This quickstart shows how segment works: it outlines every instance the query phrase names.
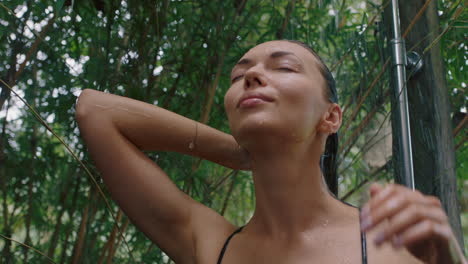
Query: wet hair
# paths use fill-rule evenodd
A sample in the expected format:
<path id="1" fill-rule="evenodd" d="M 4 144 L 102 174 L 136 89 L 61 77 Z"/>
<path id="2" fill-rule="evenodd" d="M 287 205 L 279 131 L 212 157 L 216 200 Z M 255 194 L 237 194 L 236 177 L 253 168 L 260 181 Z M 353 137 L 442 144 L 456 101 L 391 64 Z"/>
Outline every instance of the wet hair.
<path id="1" fill-rule="evenodd" d="M 338 188 L 337 165 L 338 139 L 338 132 L 333 134 L 329 135 L 326 141 L 325 150 L 320 160 L 320 166 L 329 190 L 333 195 L 338 196 Z M 336 88 L 336 84 L 333 75 L 329 69 L 314 49 L 305 43 L 300 41 L 294 40 L 282 40 L 299 45 L 311 52 L 315 58 L 319 61 L 319 69 L 326 82 L 326 92 L 325 90 L 326 99 L 333 103 L 338 103 L 338 98 Z"/>

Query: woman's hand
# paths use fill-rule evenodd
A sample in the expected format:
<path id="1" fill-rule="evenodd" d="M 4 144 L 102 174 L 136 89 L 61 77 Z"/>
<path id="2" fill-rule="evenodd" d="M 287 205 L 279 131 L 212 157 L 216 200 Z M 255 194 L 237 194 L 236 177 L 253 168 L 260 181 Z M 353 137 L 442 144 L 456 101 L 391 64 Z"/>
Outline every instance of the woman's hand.
<path id="1" fill-rule="evenodd" d="M 448 219 L 442 207 L 440 200 L 433 196 L 424 195 L 418 191 L 414 191 L 401 185 L 391 184 L 384 187 L 374 183 L 370 188 L 371 199 L 364 205 L 361 211 L 361 230 L 367 231 L 372 229 L 381 223 L 388 222 L 382 232 L 378 233 L 374 242 L 378 245 L 387 242 L 391 243 L 395 248 L 404 247 L 414 256 L 425 263 L 442 263 L 446 264 L 455 263 L 467 263 L 450 226 Z"/>

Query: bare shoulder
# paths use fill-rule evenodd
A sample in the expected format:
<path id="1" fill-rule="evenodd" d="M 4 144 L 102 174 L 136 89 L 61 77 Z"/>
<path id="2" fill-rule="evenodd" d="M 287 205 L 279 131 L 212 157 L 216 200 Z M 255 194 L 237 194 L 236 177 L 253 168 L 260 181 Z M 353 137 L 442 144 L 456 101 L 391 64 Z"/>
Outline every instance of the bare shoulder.
<path id="1" fill-rule="evenodd" d="M 367 245 L 368 259 L 368 263 L 373 263 L 392 264 L 396 263 L 401 264 L 423 264 L 423 262 L 416 258 L 404 248 L 396 249 L 389 243 L 385 243 L 379 246 L 375 245 L 374 241 L 377 235 L 382 228 L 384 224 L 383 224 L 366 233 Z"/>
<path id="2" fill-rule="evenodd" d="M 199 203 L 197 210 L 203 211 L 203 214 L 199 214 L 199 217 L 195 217 L 193 223 L 194 229 L 194 240 L 195 254 L 194 259 L 195 263 L 215 263 L 226 240 L 238 227 L 235 226 L 215 211 Z"/>

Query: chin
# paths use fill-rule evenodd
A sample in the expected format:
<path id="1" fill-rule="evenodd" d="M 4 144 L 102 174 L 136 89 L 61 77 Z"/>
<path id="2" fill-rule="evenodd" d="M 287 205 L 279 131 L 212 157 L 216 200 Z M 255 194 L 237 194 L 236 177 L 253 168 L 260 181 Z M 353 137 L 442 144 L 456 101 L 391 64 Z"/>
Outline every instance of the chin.
<path id="1" fill-rule="evenodd" d="M 248 149 L 252 144 L 256 145 L 263 144 L 274 145 L 283 144 L 288 142 L 293 143 L 297 143 L 303 141 L 304 139 L 298 128 L 289 123 L 287 124 L 283 122 L 281 123 L 266 119 L 259 118 L 257 119 L 252 118 L 239 123 L 235 130 L 235 134 L 233 134 L 239 144 Z"/>
<path id="2" fill-rule="evenodd" d="M 250 116 L 244 119 L 236 124 L 235 126 L 231 126 L 233 135 L 240 144 L 259 140 L 269 136 L 274 136 L 276 130 L 278 130 L 276 125 L 269 119 L 265 117 L 257 116 Z"/>

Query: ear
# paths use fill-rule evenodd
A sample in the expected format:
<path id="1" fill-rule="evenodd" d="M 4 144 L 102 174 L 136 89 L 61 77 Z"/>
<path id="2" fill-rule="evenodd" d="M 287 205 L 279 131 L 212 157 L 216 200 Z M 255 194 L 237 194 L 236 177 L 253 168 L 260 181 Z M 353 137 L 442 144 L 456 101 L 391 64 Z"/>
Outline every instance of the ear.
<path id="1" fill-rule="evenodd" d="M 337 132 L 341 125 L 342 121 L 342 111 L 339 105 L 335 103 L 332 103 L 324 114 L 322 118 L 320 128 L 321 132 L 325 133 L 326 134 L 333 134 Z"/>

